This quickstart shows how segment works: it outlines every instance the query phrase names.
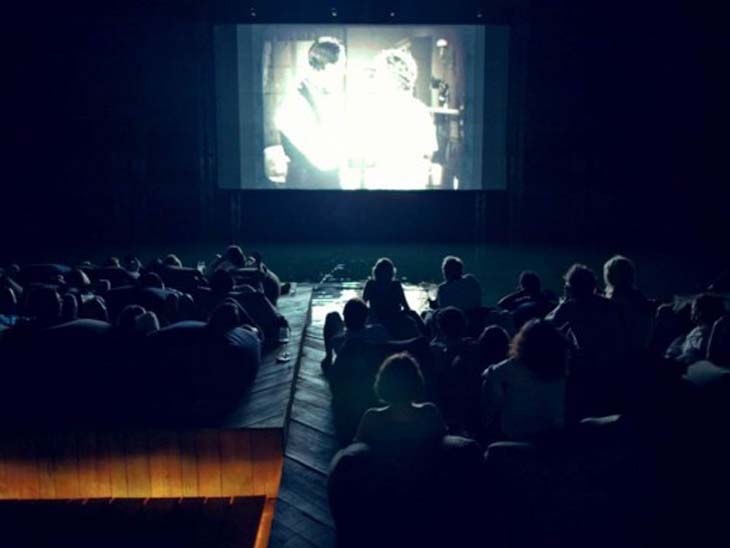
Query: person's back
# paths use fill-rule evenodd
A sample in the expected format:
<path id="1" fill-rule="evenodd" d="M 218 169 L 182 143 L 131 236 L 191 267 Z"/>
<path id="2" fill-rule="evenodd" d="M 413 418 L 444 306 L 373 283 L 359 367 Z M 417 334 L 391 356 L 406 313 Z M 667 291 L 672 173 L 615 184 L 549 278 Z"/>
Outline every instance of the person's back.
<path id="1" fill-rule="evenodd" d="M 482 396 L 482 407 L 488 439 L 492 441 L 502 438 L 514 441 L 528 441 L 563 428 L 566 418 L 566 396 L 567 344 L 560 334 L 550 323 L 539 320 L 531 320 L 525 324 L 512 343 L 511 357 L 500 363 L 489 367 L 483 374 Z"/>
<path id="2" fill-rule="evenodd" d="M 517 360 L 509 358 L 504 361 L 488 368 L 483 375 L 484 386 L 483 391 L 486 404 L 490 408 L 498 402 L 500 406 L 498 423 L 500 431 L 510 441 L 524 441 L 532 439 L 537 435 L 561 429 L 565 423 L 565 407 L 566 383 L 564 378 L 550 381 L 543 381 Z"/>
<path id="3" fill-rule="evenodd" d="M 647 349 L 651 341 L 653 326 L 653 312 L 646 298 L 635 286 L 636 269 L 633 262 L 624 256 L 616 255 L 607 261 L 604 265 L 604 279 L 606 286 L 606 296 L 618 306 L 621 320 L 625 328 L 627 348 L 632 352 L 640 352 Z"/>
<path id="4" fill-rule="evenodd" d="M 626 330 L 622 322 L 618 305 L 603 296 L 596 294 L 596 277 L 589 268 L 582 265 L 574 265 L 565 276 L 566 281 L 565 292 L 567 298 L 545 317 L 559 328 L 568 328 L 576 341 L 580 355 L 593 367 L 599 368 L 610 367 L 625 354 L 626 346 Z"/>
<path id="5" fill-rule="evenodd" d="M 420 334 L 418 325 L 409 315 L 410 309 L 401 283 L 395 279 L 396 268 L 389 258 L 380 258 L 373 267 L 372 276 L 366 283 L 363 292 L 363 300 L 370 305 L 370 323 L 379 323 L 387 329 L 391 339 L 405 339 L 415 337 Z"/>
<path id="6" fill-rule="evenodd" d="M 442 270 L 444 281 L 438 286 L 436 302 L 439 308 L 452 307 L 458 308 L 465 312 L 473 311 L 481 306 L 481 287 L 477 278 L 471 274 L 464 274 L 463 269 L 463 262 L 458 257 L 448 256 L 442 261 Z"/>
<path id="7" fill-rule="evenodd" d="M 629 289 L 625 290 L 614 290 L 609 299 L 618 306 L 620 318 L 625 327 L 627 339 L 627 344 L 630 350 L 639 351 L 647 349 L 651 341 L 653 328 L 653 313 L 650 303 L 642 293 L 636 289 Z"/>
<path id="8" fill-rule="evenodd" d="M 381 448 L 387 447 L 391 448 L 404 445 L 411 446 L 430 443 L 436 441 L 446 434 L 446 428 L 440 412 L 434 404 L 427 402 L 408 406 L 372 408 L 367 411 L 363 417 L 355 437 L 355 441 L 365 442 L 372 447 Z"/>
<path id="9" fill-rule="evenodd" d="M 371 317 L 376 321 L 387 322 L 398 315 L 402 312 L 401 297 L 403 293 L 402 285 L 396 280 L 381 282 L 374 280 L 368 280 L 363 291 L 363 297 L 370 305 Z"/>

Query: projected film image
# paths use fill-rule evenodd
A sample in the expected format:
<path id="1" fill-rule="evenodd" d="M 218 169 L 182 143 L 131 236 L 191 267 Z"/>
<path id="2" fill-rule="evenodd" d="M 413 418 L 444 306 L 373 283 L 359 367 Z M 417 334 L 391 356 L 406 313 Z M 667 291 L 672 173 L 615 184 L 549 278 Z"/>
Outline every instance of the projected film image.
<path id="1" fill-rule="evenodd" d="M 453 29 L 378 28 L 352 27 L 326 35 L 315 35 L 292 26 L 269 30 L 263 44 L 263 74 L 265 149 L 265 175 L 272 183 L 291 188 L 344 189 L 394 189 L 458 188 L 461 176 L 459 166 L 464 146 L 465 85 L 464 63 L 466 56 L 463 33 Z"/>
<path id="2" fill-rule="evenodd" d="M 219 25 L 215 29 L 218 186 L 237 189 L 257 188 L 331 190 L 438 190 L 504 188 L 508 27 L 455 25 Z"/>

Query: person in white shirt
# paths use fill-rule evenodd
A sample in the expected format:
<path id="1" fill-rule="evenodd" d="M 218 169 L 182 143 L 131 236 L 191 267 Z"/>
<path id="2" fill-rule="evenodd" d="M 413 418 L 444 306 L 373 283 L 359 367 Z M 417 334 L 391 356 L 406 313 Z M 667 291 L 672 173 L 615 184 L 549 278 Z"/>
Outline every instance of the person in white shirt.
<path id="1" fill-rule="evenodd" d="M 689 365 L 695 362 L 706 359 L 713 325 L 717 320 L 725 314 L 723 302 L 717 297 L 710 295 L 699 295 L 692 303 L 691 317 L 696 327 L 686 334 L 675 339 L 666 351 L 665 357 Z"/>
<path id="2" fill-rule="evenodd" d="M 569 345 L 557 329 L 549 322 L 537 318 L 527 322 L 513 340 L 509 358 L 501 363 L 488 367 L 483 375 L 482 394 L 482 414 L 488 443 L 499 440 L 529 441 L 562 429 L 565 424 L 566 409 L 565 405 L 568 352 Z"/>
<path id="3" fill-rule="evenodd" d="M 481 287 L 477 278 L 471 274 L 464 274 L 464 264 L 460 258 L 453 256 L 446 256 L 442 262 L 442 273 L 445 281 L 438 286 L 435 302 L 436 307 L 441 308 L 452 306 L 467 312 L 479 308 L 482 303 Z"/>

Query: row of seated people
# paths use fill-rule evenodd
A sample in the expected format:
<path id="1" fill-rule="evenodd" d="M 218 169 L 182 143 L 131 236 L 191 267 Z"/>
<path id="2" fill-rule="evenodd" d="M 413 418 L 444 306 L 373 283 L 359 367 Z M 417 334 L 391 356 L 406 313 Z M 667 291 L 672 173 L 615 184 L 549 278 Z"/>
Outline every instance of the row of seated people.
<path id="1" fill-rule="evenodd" d="M 627 258 L 616 256 L 605 264 L 606 291 L 599 295 L 595 275 L 584 265 L 574 265 L 565 276 L 565 297 L 555 304 L 535 283 L 535 274 L 522 275 L 522 288 L 499 303 L 509 310 L 513 325 L 479 325 L 480 337 L 469 338 L 472 321 L 489 321 L 491 311 L 470 314 L 454 306 L 440 307 L 421 322 L 410 311 L 394 278 L 387 284 L 401 306 L 389 305 L 401 317 L 382 322 L 383 305 L 366 284 L 363 298 L 346 302 L 343 319 L 332 313 L 324 324 L 327 355 L 322 365 L 330 384 L 335 421 L 343 448 L 333 461 L 330 477 L 330 502 L 341 545 L 470 545 L 476 542 L 501 546 L 658 545 L 685 534 L 689 540 L 713 538 L 704 520 L 717 513 L 696 482 L 711 483 L 719 494 L 728 455 L 717 435 L 725 428 L 730 408 L 730 373 L 728 319 L 720 296 L 702 294 L 693 300 L 685 323 L 686 310 L 652 305 L 635 287 L 635 268 Z M 404 332 L 415 337 L 398 339 Z"/>
<path id="2" fill-rule="evenodd" d="M 87 421 L 109 424 L 115 421 L 154 420 L 205 420 L 231 409 L 254 380 L 264 350 L 276 344 L 281 330 L 287 330 L 287 322 L 274 306 L 281 291 L 278 279 L 258 260 L 249 261 L 238 246 L 232 246 L 211 265 L 208 277 L 201 270 L 185 268 L 174 255 L 141 269 L 138 261 L 130 260 L 123 265 L 114 260 L 99 268 L 87 264 L 77 269 L 61 265 L 33 265 L 6 270 L 0 279 L 0 361 L 3 365 L 3 389 L 0 398 L 1 416 L 14 423 L 42 424 Z M 176 278 L 179 287 L 167 284 Z M 98 410 L 90 418 L 88 409 Z"/>

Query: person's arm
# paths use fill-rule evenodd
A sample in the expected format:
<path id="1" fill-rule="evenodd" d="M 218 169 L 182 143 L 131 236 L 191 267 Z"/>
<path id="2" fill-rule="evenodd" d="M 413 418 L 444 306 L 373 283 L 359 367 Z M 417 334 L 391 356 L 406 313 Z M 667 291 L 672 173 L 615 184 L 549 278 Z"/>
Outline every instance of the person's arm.
<path id="1" fill-rule="evenodd" d="M 373 282 L 372 280 L 368 280 L 365 285 L 363 292 L 362 298 L 366 303 L 370 304 L 370 302 L 372 298 L 372 290 L 373 292 L 372 286 Z"/>
<path id="2" fill-rule="evenodd" d="M 242 327 L 251 327 L 254 332 L 258 335 L 260 341 L 263 342 L 265 338 L 264 333 L 261 327 L 256 323 L 239 301 L 235 299 L 231 299 L 227 301 L 235 304 L 238 309 L 239 313 L 239 317 L 242 323 Z"/>
<path id="3" fill-rule="evenodd" d="M 4 284 L 11 289 L 14 293 L 19 303 L 21 299 L 23 294 L 23 289 L 13 278 L 3 271 L 0 277 L 0 283 Z"/>
<path id="4" fill-rule="evenodd" d="M 569 320 L 568 315 L 566 309 L 566 303 L 564 302 L 559 304 L 550 312 L 546 315 L 545 320 L 552 322 L 557 328 L 560 328 L 566 324 Z"/>
<path id="5" fill-rule="evenodd" d="M 505 310 L 514 310 L 517 301 L 525 296 L 525 290 L 519 290 L 509 294 L 501 299 L 497 304 L 498 307 Z"/>
<path id="6" fill-rule="evenodd" d="M 403 311 L 408 312 L 411 310 L 409 304 L 407 300 L 401 283 L 396 281 L 397 287 L 397 291 L 398 295 L 397 296 L 399 303 L 402 307 Z"/>

